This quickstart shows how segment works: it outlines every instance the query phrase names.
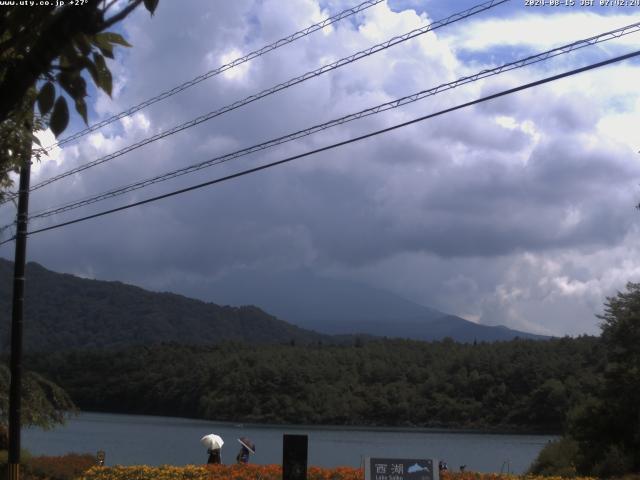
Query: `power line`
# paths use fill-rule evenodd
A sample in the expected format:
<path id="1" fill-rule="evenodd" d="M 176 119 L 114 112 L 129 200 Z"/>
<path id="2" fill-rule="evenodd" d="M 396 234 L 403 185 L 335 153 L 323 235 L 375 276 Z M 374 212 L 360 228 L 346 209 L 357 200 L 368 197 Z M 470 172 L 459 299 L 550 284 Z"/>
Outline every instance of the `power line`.
<path id="1" fill-rule="evenodd" d="M 45 152 L 50 152 L 53 148 L 66 144 L 112 123 L 120 119 L 131 115 L 147 107 L 179 93 L 203 81 L 249 61 L 293 42 L 343 19 L 365 10 L 380 3 L 385 0 L 368 0 L 356 6 L 342 11 L 335 15 L 287 36 L 248 54 L 200 75 L 169 90 L 163 92 L 130 108 L 99 122 L 41 149 Z M 9 174 L 13 169 L 8 169 L 3 171 L 1 175 Z M 1 200 L 0 205 L 7 202 Z M 12 195 L 17 197 L 17 193 Z"/>
<path id="2" fill-rule="evenodd" d="M 365 10 L 382 2 L 384 0 L 368 0 L 356 6 L 342 11 L 337 14 L 289 35 L 250 53 L 198 76 L 171 89 L 163 92 L 149 99 L 100 122 L 96 123 L 45 148 L 47 152 L 57 146 L 63 145 L 77 139 L 114 122 L 185 90 L 203 81 L 249 61 L 293 42 L 343 19 Z"/>
<path id="3" fill-rule="evenodd" d="M 43 181 L 31 187 L 30 191 L 36 190 L 61 179 L 116 158 L 145 145 L 192 127 L 245 105 L 292 86 L 354 62 L 358 60 L 369 56 L 393 46 L 429 32 L 487 10 L 511 0 L 491 0 L 454 14 L 446 18 L 432 23 L 426 26 L 411 31 L 403 35 L 394 37 L 384 42 L 299 76 L 216 110 L 200 116 L 192 120 L 128 146 L 118 151 L 72 169 Z M 0 201 L 0 205 L 7 202 L 12 196 Z"/>
<path id="4" fill-rule="evenodd" d="M 12 222 L 12 223 L 6 225 L 0 228 L 0 239 L 4 231 L 5 232 L 10 229 L 14 229 L 16 225 L 16 222 Z M 11 237 L 11 239 L 15 238 L 15 232 Z"/>
<path id="5" fill-rule="evenodd" d="M 448 113 L 537 86 L 581 73 L 635 57 L 640 55 L 640 50 L 596 63 L 512 88 L 424 116 L 347 140 L 316 149 L 263 165 L 185 188 L 94 214 L 28 232 L 31 235 L 63 227 L 149 203 L 240 177 L 322 152 L 366 139 L 401 128 Z M 0 245 L 7 243 L 14 238 L 3 241 Z"/>
<path id="6" fill-rule="evenodd" d="M 118 196 L 161 182 L 216 165 L 230 161 L 249 154 L 289 142 L 349 122 L 412 103 L 471 82 L 527 66 L 592 45 L 620 37 L 640 30 L 640 22 L 633 24 L 581 40 L 490 69 L 486 69 L 474 74 L 422 91 L 320 124 L 227 154 L 143 180 L 79 200 L 32 214 L 30 220 L 47 217 L 72 210 L 104 200 Z"/>

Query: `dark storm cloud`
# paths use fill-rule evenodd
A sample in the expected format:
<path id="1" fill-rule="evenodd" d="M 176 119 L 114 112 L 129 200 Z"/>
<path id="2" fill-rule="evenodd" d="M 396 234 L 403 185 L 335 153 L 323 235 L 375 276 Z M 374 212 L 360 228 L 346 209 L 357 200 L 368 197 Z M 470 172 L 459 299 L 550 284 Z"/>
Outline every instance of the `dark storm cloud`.
<path id="1" fill-rule="evenodd" d="M 308 267 L 354 275 L 449 311 L 518 326 L 530 325 L 535 299 L 558 290 L 557 312 L 569 311 L 564 302 L 570 293 L 593 299 L 604 290 L 588 283 L 580 269 L 583 252 L 622 248 L 638 224 L 629 209 L 637 200 L 638 163 L 631 149 L 604 136 L 598 124 L 606 112 L 601 99 L 591 97 L 579 81 L 574 90 L 546 88 L 521 93 L 210 188 L 33 237 L 29 246 L 30 257 L 53 269 L 137 283 L 159 289 L 201 281 L 235 269 Z M 33 210 L 54 205 L 203 160 L 433 86 L 469 73 L 438 36 L 431 35 L 264 99 L 34 193 Z M 140 13 L 123 27 L 133 46 L 113 67 L 119 90 L 112 103 L 101 97 L 96 105 L 100 113 L 115 112 L 214 67 L 234 52 L 245 53 L 325 16 L 315 2 L 245 2 L 163 2 L 153 20 Z M 236 74 L 218 76 L 63 150 L 62 164 L 44 163 L 34 182 L 114 150 L 392 36 L 413 29 L 421 19 L 405 11 L 401 16 L 381 6 L 352 22 L 336 25 L 332 32 L 320 32 L 251 63 Z M 538 76 L 529 71 L 442 95 L 308 138 L 52 219 L 58 222 L 176 189 L 414 118 Z M 602 282 L 613 286 L 628 270 L 622 269 Z M 515 301 L 532 302 L 512 316 Z M 550 290 L 527 288 L 540 282 Z"/>

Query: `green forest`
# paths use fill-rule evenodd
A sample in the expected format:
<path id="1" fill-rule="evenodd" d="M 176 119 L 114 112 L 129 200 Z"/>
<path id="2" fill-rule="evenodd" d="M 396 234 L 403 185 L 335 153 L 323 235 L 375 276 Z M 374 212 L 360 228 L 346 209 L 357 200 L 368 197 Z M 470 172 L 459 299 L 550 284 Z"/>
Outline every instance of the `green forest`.
<path id="1" fill-rule="evenodd" d="M 115 413 L 148 414 L 201 418 L 215 421 L 446 428 L 495 431 L 562 433 L 560 440 L 546 445 L 530 469 L 532 473 L 573 476 L 577 474 L 607 477 L 640 471 L 640 440 L 637 433 L 640 411 L 640 283 L 628 283 L 626 291 L 606 299 L 599 337 L 557 338 L 544 341 L 517 339 L 507 342 L 459 344 L 450 339 L 429 343 L 409 340 L 356 338 L 347 346 L 319 342 L 301 345 L 292 340 L 281 344 L 259 345 L 227 341 L 213 345 L 162 344 L 106 350 L 62 351 L 28 355 L 24 366 L 61 386 L 80 409 Z"/>
<path id="2" fill-rule="evenodd" d="M 158 293 L 118 282 L 90 280 L 50 271 L 34 262 L 26 265 L 26 275 L 29 288 L 25 297 L 25 322 L 24 347 L 27 352 L 42 352 L 83 348 L 108 349 L 143 344 L 159 344 L 167 341 L 188 344 L 211 344 L 226 340 L 256 343 L 273 343 L 286 339 L 300 343 L 342 341 L 338 338 L 306 330 L 278 319 L 254 306 L 231 307 L 207 303 L 170 293 Z M 0 258 L 0 315 L 10 319 L 13 263 Z M 0 352 L 8 352 L 9 322 L 0 322 Z"/>
<path id="3" fill-rule="evenodd" d="M 596 337 L 544 341 L 516 340 L 510 342 L 463 344 L 447 341 L 429 343 L 401 340 L 359 341 L 353 346 L 322 345 L 300 346 L 294 344 L 263 346 L 229 343 L 209 347 L 170 345 L 131 348 L 120 351 L 54 353 L 29 357 L 26 364 L 62 386 L 82 410 L 195 417 L 220 421 L 319 424 L 434 427 L 561 432 L 570 406 L 579 402 L 598 385 L 604 362 L 603 351 Z"/>
<path id="4" fill-rule="evenodd" d="M 534 473 L 607 477 L 640 471 L 640 438 L 638 434 L 640 401 L 640 283 L 628 283 L 627 290 L 607 299 L 601 321 L 601 337 L 556 338 L 542 341 L 519 339 L 506 342 L 457 343 L 450 339 L 431 343 L 408 340 L 353 337 L 349 344 L 281 342 L 277 344 L 252 344 L 228 341 L 212 345 L 188 345 L 172 343 L 111 349 L 66 350 L 27 355 L 23 366 L 62 387 L 81 410 L 120 413 L 162 415 L 237 422 L 413 427 L 496 431 L 562 433 L 561 440 L 547 444 L 530 470 Z M 7 384 L 6 368 L 0 382 Z"/>

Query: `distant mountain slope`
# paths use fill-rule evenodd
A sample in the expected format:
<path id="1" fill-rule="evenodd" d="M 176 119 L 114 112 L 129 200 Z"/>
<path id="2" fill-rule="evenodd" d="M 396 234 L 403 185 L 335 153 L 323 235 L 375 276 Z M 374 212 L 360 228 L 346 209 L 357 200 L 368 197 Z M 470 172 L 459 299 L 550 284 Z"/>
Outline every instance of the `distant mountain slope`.
<path id="1" fill-rule="evenodd" d="M 273 275 L 252 274 L 226 278 L 221 282 L 202 285 L 220 303 L 241 305 L 256 304 L 276 314 L 277 318 L 254 306 L 222 306 L 193 299 L 172 293 L 158 293 L 118 282 L 90 280 L 50 271 L 35 262 L 27 264 L 27 287 L 25 313 L 25 348 L 29 351 L 87 348 L 109 348 L 136 345 L 153 345 L 168 342 L 197 345 L 232 340 L 260 343 L 280 343 L 293 341 L 303 344 L 320 341 L 324 343 L 353 343 L 352 334 L 408 338 L 418 340 L 440 340 L 446 337 L 463 342 L 507 340 L 515 338 L 546 338 L 502 327 L 481 325 L 419 305 L 387 292 L 349 281 L 320 277 L 305 270 Z M 0 258 L 0 313 L 5 320 L 0 323 L 0 351 L 7 349 L 10 320 L 13 263 Z"/>
<path id="2" fill-rule="evenodd" d="M 25 314 L 25 348 L 30 351 L 39 351 L 78 348 L 117 347 L 141 344 L 149 345 L 170 342 L 189 344 L 211 344 L 225 339 L 261 343 L 273 343 L 295 341 L 300 343 L 332 341 L 331 337 L 302 329 L 280 320 L 253 306 L 239 307 L 220 306 L 170 293 L 156 293 L 122 283 L 90 280 L 50 271 L 35 263 L 28 263 Z M 0 324 L 0 350 L 7 350 L 10 321 L 13 263 L 0 258 L 0 312 L 3 320 Z"/>
<path id="3" fill-rule="evenodd" d="M 198 296 L 231 305 L 256 304 L 282 319 L 293 324 L 327 334 L 344 334 L 365 333 L 370 335 L 409 338 L 417 340 L 439 340 L 449 337 L 462 342 L 508 340 L 515 338 L 541 339 L 549 338 L 499 326 L 480 325 L 446 313 L 414 303 L 390 292 L 378 289 L 362 284 L 341 279 L 318 276 L 307 270 L 293 270 L 276 273 L 252 270 L 241 273 L 235 273 L 201 286 Z"/>

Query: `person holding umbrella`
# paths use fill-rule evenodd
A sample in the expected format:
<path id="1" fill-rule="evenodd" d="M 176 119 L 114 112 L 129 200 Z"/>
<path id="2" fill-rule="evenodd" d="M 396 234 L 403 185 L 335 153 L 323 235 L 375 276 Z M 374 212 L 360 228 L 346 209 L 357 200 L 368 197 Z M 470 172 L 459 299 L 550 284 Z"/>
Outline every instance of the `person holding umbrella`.
<path id="1" fill-rule="evenodd" d="M 246 437 L 240 437 L 238 440 L 241 445 L 241 449 L 236 457 L 237 464 L 248 464 L 250 452 L 251 453 L 255 454 L 255 444 Z"/>
<path id="2" fill-rule="evenodd" d="M 202 437 L 201 442 L 207 449 L 209 455 L 208 459 L 207 464 L 221 464 L 221 448 L 224 442 L 220 436 L 214 434 L 210 434 Z"/>

